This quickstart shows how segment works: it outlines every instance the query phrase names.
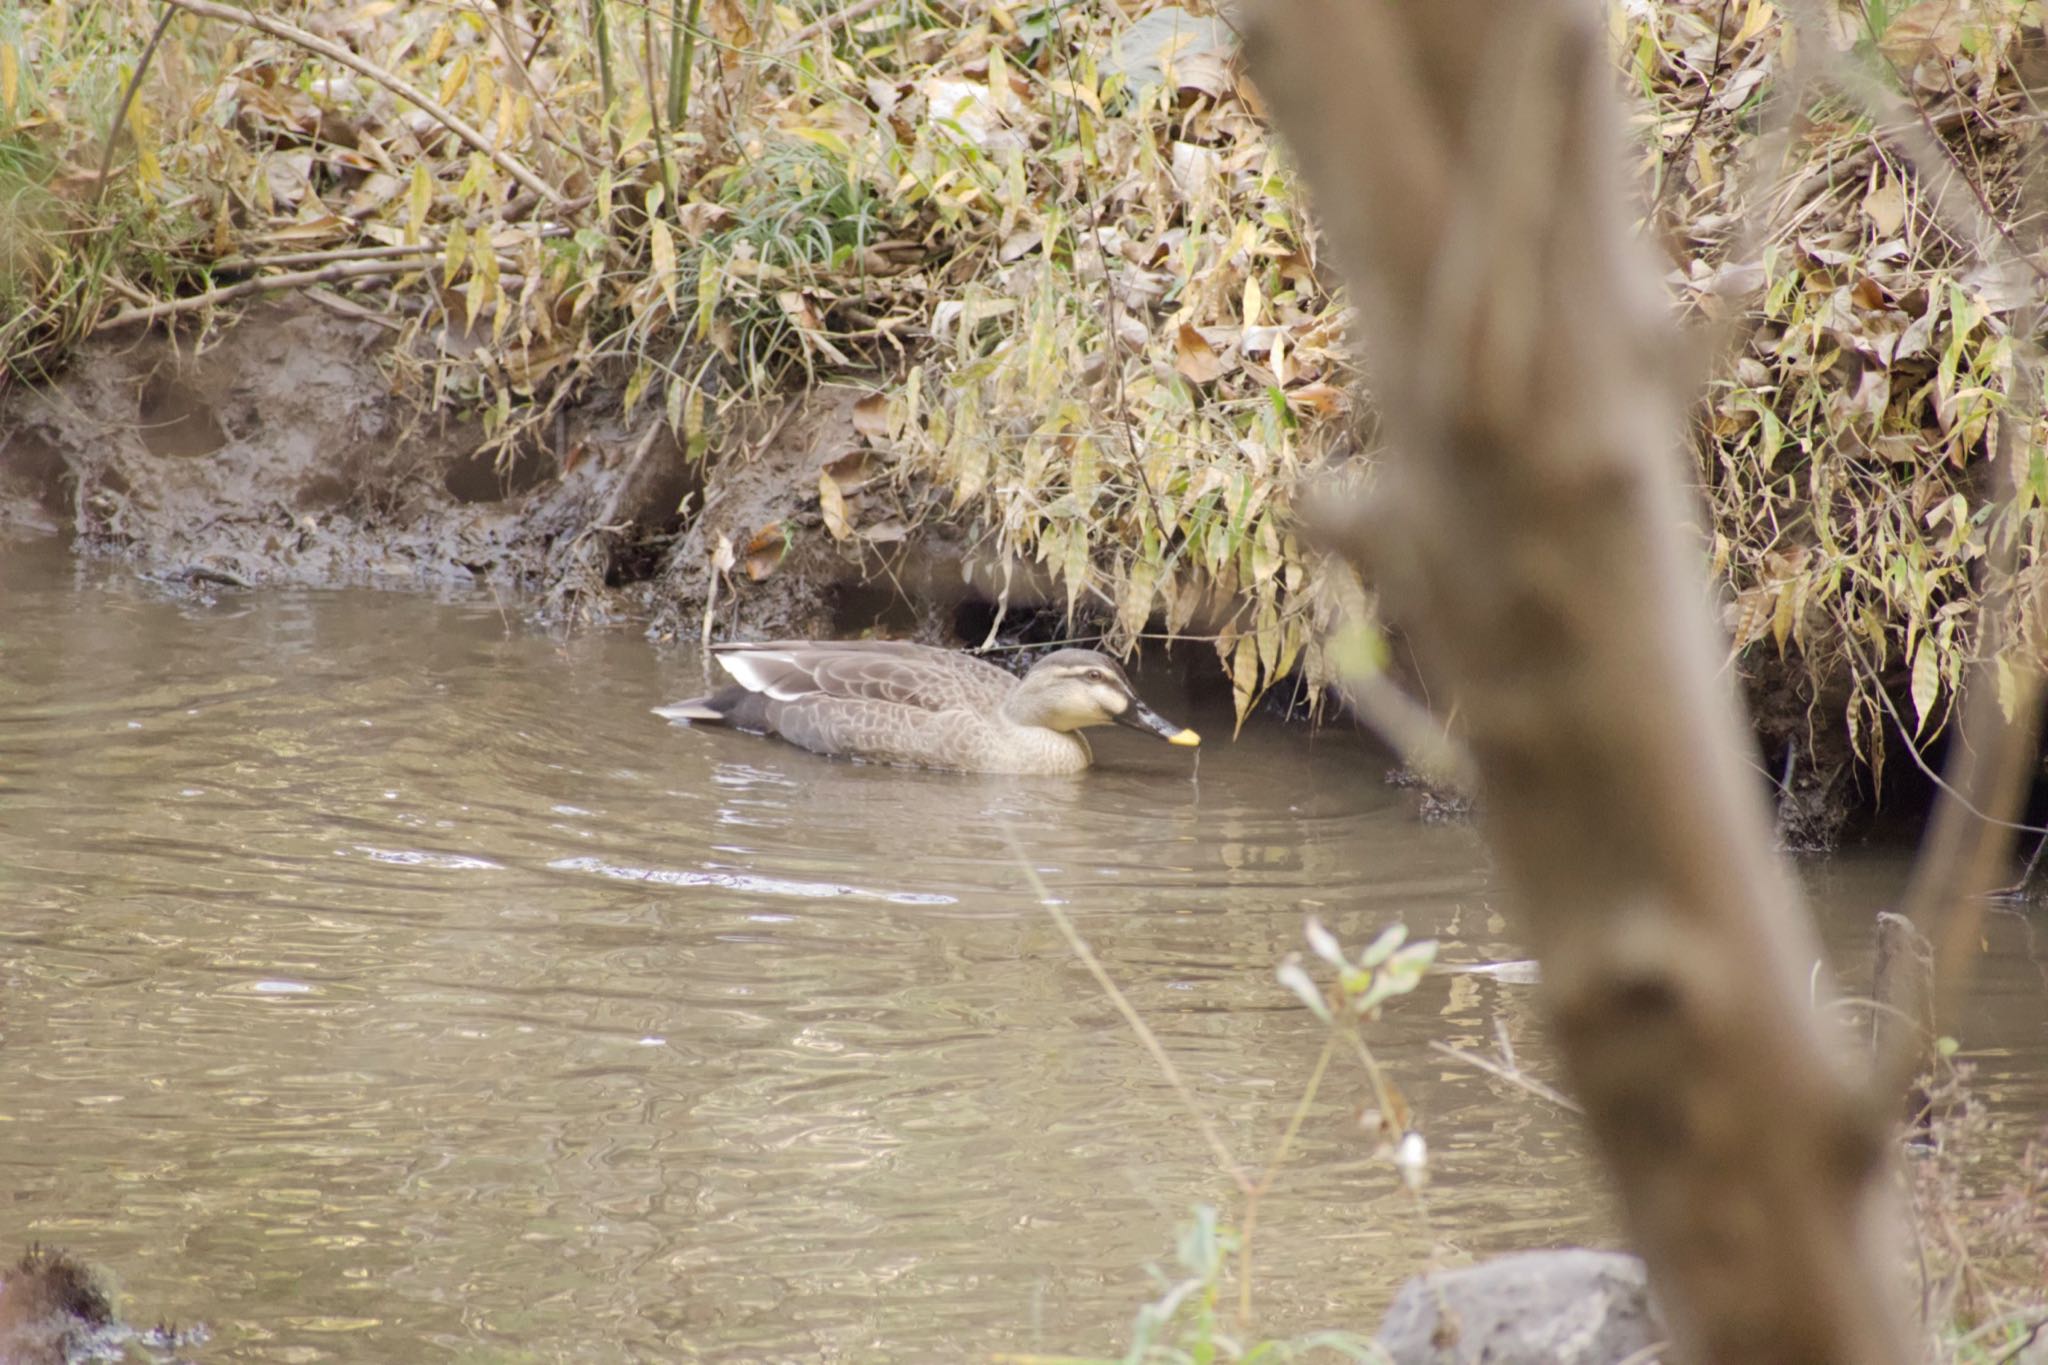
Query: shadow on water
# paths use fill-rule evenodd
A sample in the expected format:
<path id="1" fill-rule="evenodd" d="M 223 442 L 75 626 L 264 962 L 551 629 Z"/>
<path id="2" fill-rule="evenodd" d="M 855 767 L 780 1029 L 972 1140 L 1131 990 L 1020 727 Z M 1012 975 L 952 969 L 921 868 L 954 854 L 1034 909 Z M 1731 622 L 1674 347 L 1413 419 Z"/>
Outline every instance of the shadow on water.
<path id="1" fill-rule="evenodd" d="M 1468 831 L 1416 826 L 1373 750 L 1347 735 L 1267 729 L 1226 744 L 1229 718 L 1176 711 L 1170 687 L 1139 679 L 1150 701 L 1216 737 L 1198 756 L 1111 732 L 1085 779 L 981 779 L 834 763 L 743 735 L 667 728 L 646 708 L 695 689 L 698 667 L 621 632 L 552 639 L 516 626 L 489 600 L 277 592 L 204 604 L 20 550 L 6 557 L 7 630 L 0 662 L 0 876 L 4 876 L 0 1153 L 13 1239 L 61 1242 L 118 1271 L 126 1292 L 168 1316 L 211 1323 L 214 1352 L 237 1359 L 400 1359 L 482 1348 L 581 1358 L 894 1357 L 1116 1348 L 1189 1207 L 1231 1194 L 1173 1095 L 1034 902 L 1006 842 L 1012 835 L 1173 1054 L 1234 1149 L 1256 1164 L 1275 1140 L 1321 1046 L 1320 1028 L 1272 979 L 1310 910 L 1354 940 L 1399 917 L 1460 962 L 1515 956 L 1484 855 Z M 1431 980 L 1375 1034 L 1432 1142 L 1435 1230 L 1458 1252 L 1607 1239 L 1612 1224 L 1570 1119 L 1428 1050 L 1430 1039 L 1488 1051 L 1503 1028 L 1535 1072 L 1551 1076 L 1526 988 L 1469 976 Z M 1362 1083 L 1330 1082 L 1261 1218 L 1261 1328 L 1364 1325 L 1425 1250 L 1406 1198 L 1356 1133 Z M 1994 1091 L 2038 1108 L 2042 985 L 2022 919 L 2007 921 L 1980 993 Z M 1814 866 L 1846 957 L 1900 868 L 1875 856 Z"/>

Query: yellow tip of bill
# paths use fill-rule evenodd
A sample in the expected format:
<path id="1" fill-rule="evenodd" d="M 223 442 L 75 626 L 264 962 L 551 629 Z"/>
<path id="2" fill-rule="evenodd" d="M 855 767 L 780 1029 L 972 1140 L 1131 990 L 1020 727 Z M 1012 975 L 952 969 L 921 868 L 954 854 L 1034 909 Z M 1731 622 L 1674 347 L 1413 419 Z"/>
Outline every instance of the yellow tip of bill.
<path id="1" fill-rule="evenodd" d="M 1176 746 L 1189 747 L 1198 747 L 1201 741 L 1198 733 L 1190 729 L 1182 729 L 1170 737 L 1168 742 Z"/>

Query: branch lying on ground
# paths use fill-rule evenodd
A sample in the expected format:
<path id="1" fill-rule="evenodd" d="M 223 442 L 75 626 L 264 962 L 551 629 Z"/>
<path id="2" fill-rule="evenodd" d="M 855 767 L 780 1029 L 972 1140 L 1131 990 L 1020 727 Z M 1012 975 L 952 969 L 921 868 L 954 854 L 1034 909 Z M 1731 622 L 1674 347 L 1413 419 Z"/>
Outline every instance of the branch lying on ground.
<path id="1" fill-rule="evenodd" d="M 130 307 L 100 321 L 93 330 L 104 330 L 136 323 L 147 323 L 171 316 L 203 310 L 257 293 L 298 289 L 356 279 L 398 276 L 423 269 L 421 259 L 396 260 L 343 261 L 315 270 L 260 276 L 191 296 L 144 307 Z"/>

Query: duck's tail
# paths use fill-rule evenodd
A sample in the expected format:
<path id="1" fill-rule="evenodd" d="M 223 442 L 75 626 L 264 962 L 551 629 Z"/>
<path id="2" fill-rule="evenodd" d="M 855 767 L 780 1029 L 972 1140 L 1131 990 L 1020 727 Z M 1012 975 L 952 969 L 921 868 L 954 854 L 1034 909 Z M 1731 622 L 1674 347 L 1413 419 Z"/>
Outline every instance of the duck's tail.
<path id="1" fill-rule="evenodd" d="M 765 730 L 770 728 L 766 710 L 768 699 L 748 691 L 745 687 L 733 684 L 707 695 L 688 699 L 652 709 L 654 713 L 674 722 L 719 724 L 747 730 Z"/>
<path id="2" fill-rule="evenodd" d="M 723 723 L 727 720 L 726 713 L 717 708 L 717 695 L 713 694 L 652 708 L 653 713 L 674 722 L 690 722 Z"/>

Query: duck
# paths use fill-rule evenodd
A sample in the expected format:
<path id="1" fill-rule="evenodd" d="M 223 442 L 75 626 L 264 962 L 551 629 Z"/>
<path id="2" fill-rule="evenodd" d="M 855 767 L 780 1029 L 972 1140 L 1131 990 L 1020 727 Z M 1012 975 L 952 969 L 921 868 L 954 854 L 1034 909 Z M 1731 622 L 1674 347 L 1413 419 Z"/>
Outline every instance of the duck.
<path id="1" fill-rule="evenodd" d="M 733 642 L 712 646 L 713 657 L 734 682 L 713 693 L 653 709 L 671 722 L 715 724 L 770 735 L 823 755 L 942 770 L 1029 775 L 1071 775 L 1092 766 L 1093 752 L 1080 730 L 1112 723 L 1148 733 L 1179 747 L 1198 747 L 1200 735 L 1161 716 L 1139 699 L 1119 663 L 1094 649 L 1063 648 L 1047 655 L 1021 676 L 969 654 L 908 641 Z"/>

